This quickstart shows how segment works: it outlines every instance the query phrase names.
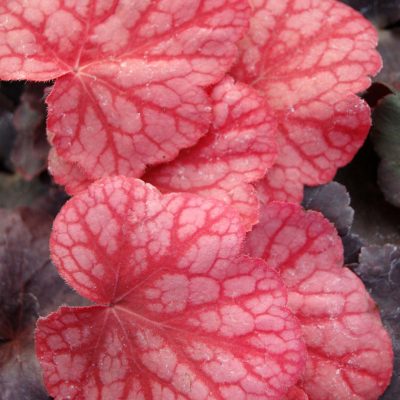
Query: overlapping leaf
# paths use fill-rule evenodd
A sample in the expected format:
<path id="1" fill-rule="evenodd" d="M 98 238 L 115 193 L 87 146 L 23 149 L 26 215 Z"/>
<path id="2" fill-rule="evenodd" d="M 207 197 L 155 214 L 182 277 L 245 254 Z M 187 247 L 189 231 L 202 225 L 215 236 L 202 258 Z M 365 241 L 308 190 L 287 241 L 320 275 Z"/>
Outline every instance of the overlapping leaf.
<path id="1" fill-rule="evenodd" d="M 354 217 L 354 211 L 350 204 L 350 196 L 346 189 L 346 187 L 336 182 L 332 182 L 318 187 L 306 188 L 303 203 L 304 209 L 310 209 L 321 212 L 328 220 L 334 224 L 339 234 L 343 236 L 349 233 Z"/>
<path id="2" fill-rule="evenodd" d="M 233 82 L 232 78 L 227 78 L 214 88 L 212 95 L 213 105 L 213 125 L 209 133 L 194 147 L 184 151 L 173 161 L 165 165 L 155 168 L 145 175 L 143 179 L 155 185 L 163 192 L 191 192 L 218 199 L 236 207 L 240 212 L 248 229 L 258 221 L 258 205 L 257 196 L 251 183 L 263 178 L 276 159 L 276 146 L 275 142 L 276 126 L 273 114 L 269 110 L 262 98 L 249 87 L 243 84 Z"/>
<path id="3" fill-rule="evenodd" d="M 266 202 L 273 199 L 280 200 L 300 201 L 302 197 L 302 184 L 313 185 L 324 183 L 332 179 L 338 167 L 348 163 L 362 144 L 370 128 L 370 112 L 368 106 L 354 94 L 367 88 L 370 83 L 369 76 L 377 73 L 381 66 L 381 60 L 375 49 L 377 42 L 377 35 L 372 25 L 352 9 L 334 0 L 313 0 L 306 2 L 261 0 L 252 2 L 253 10 L 250 30 L 246 38 L 242 41 L 240 61 L 233 71 L 235 77 L 253 85 L 264 95 L 267 102 L 276 112 L 279 124 L 279 154 L 276 165 L 260 185 L 261 198 Z"/>
<path id="4" fill-rule="evenodd" d="M 57 184 L 64 186 L 65 191 L 69 194 L 72 195 L 86 189 L 94 180 L 89 177 L 82 168 L 77 165 L 73 163 L 68 162 L 60 157 L 58 155 L 55 149 L 51 148 L 49 152 L 48 159 L 48 169 Z"/>
<path id="5" fill-rule="evenodd" d="M 321 212 L 328 220 L 334 224 L 342 240 L 344 255 L 344 260 L 345 264 L 354 263 L 358 263 L 358 258 L 363 242 L 359 235 L 352 233 L 351 230 L 354 218 L 354 210 L 350 205 L 350 196 L 345 187 L 337 182 L 332 182 L 316 187 L 307 187 L 304 191 L 304 198 L 302 203 L 304 208 Z"/>
<path id="6" fill-rule="evenodd" d="M 118 173 L 139 177 L 146 166 L 175 158 L 180 149 L 194 144 L 208 129 L 210 118 L 209 99 L 203 87 L 219 81 L 234 61 L 237 51 L 235 43 L 241 36 L 248 19 L 248 3 L 242 0 L 191 0 L 165 1 L 161 0 L 134 2 L 123 0 L 108 2 L 93 0 L 82 2 L 45 2 L 17 0 L 0 4 L 0 79 L 23 79 L 44 81 L 58 78 L 48 99 L 48 127 L 53 136 L 52 141 L 59 156 L 79 166 L 92 178 Z"/>
<path id="7" fill-rule="evenodd" d="M 286 293 L 278 275 L 261 260 L 248 258 L 240 254 L 244 232 L 239 215 L 232 209 L 220 202 L 189 194 L 162 195 L 153 187 L 140 181 L 123 177 L 117 177 L 99 181 L 71 199 L 56 218 L 51 241 L 52 257 L 62 276 L 79 292 L 100 305 L 83 308 L 63 308 L 38 322 L 37 353 L 43 369 L 45 382 L 50 394 L 58 399 L 64 398 L 95 399 L 105 398 L 122 399 L 138 398 L 147 399 L 177 398 L 186 399 L 229 399 L 233 398 L 280 399 L 300 375 L 304 361 L 304 347 L 297 322 L 286 308 Z"/>
<path id="8" fill-rule="evenodd" d="M 248 230 L 258 221 L 258 202 L 257 195 L 251 183 L 261 179 L 276 159 L 276 126 L 274 117 L 260 96 L 248 86 L 240 83 L 234 83 L 233 78 L 227 77 L 214 88 L 211 95 L 213 116 L 213 124 L 209 132 L 192 148 L 183 150 L 173 161 L 151 169 L 141 178 L 154 185 L 163 192 L 190 192 L 221 200 L 238 209 Z M 63 160 L 52 149 L 49 159 L 49 168 L 58 183 L 64 185 L 69 194 L 74 194 L 86 188 L 92 181 L 84 171 L 76 166 Z"/>
<path id="9" fill-rule="evenodd" d="M 311 400 L 377 400 L 389 383 L 392 371 L 393 356 L 390 337 L 383 328 L 377 308 L 360 280 L 348 269 L 343 267 L 343 248 L 334 228 L 320 213 L 303 211 L 299 205 L 284 203 L 272 203 L 263 208 L 261 221 L 248 236 L 246 246 L 248 251 L 252 256 L 263 257 L 269 265 L 279 271 L 288 289 L 288 306 L 300 320 L 308 351 L 308 360 L 305 374 L 298 384 L 307 394 Z"/>

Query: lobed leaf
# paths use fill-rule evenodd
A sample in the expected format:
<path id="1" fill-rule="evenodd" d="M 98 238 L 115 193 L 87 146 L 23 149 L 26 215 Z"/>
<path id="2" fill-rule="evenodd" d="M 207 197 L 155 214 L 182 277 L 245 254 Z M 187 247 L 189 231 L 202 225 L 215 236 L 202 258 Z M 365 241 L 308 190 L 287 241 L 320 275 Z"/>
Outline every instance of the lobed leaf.
<path id="1" fill-rule="evenodd" d="M 302 185 L 315 185 L 327 182 L 333 178 L 337 168 L 349 162 L 363 143 L 370 127 L 370 113 L 368 105 L 354 94 L 367 88 L 370 83 L 369 76 L 377 73 L 381 67 L 381 59 L 375 49 L 377 42 L 377 34 L 371 24 L 355 11 L 335 0 L 287 1 L 260 0 L 252 1 L 253 9 L 249 32 L 241 44 L 241 55 L 239 63 L 234 67 L 233 76 L 259 89 L 278 117 L 279 153 L 276 164 L 260 185 L 261 197 L 266 202 L 273 200 L 302 201 Z"/>
<path id="2" fill-rule="evenodd" d="M 358 258 L 363 242 L 359 235 L 352 233 L 351 229 L 354 221 L 354 210 L 350 205 L 350 196 L 345 186 L 334 181 L 324 185 L 316 187 L 306 187 L 304 191 L 304 198 L 302 204 L 304 208 L 321 212 L 329 221 L 333 223 L 341 238 L 343 246 L 345 264 L 358 263 Z"/>
<path id="3" fill-rule="evenodd" d="M 140 177 L 146 166 L 174 159 L 180 149 L 193 145 L 208 129 L 211 117 L 209 99 L 203 88 L 219 81 L 230 67 L 237 54 L 236 42 L 240 39 L 248 21 L 248 3 L 243 0 L 213 0 L 139 1 L 117 0 L 106 2 L 99 0 L 88 0 L 84 2 L 34 1 L 17 0 L 0 4 L 0 79 L 23 79 L 45 81 L 58 78 L 48 98 L 48 127 L 54 136 L 52 140 L 59 156 L 83 169 L 93 180 L 113 173 Z"/>
<path id="4" fill-rule="evenodd" d="M 304 346 L 297 321 L 286 308 L 286 293 L 279 276 L 262 261 L 241 256 L 241 248 L 244 232 L 239 215 L 221 202 L 189 194 L 162 195 L 153 187 L 140 181 L 123 177 L 115 177 L 99 181 L 75 196 L 66 204 L 55 220 L 51 241 L 52 257 L 60 273 L 75 289 L 99 305 L 83 308 L 64 307 L 39 321 L 36 336 L 36 349 L 44 374 L 44 379 L 50 394 L 57 399 L 74 398 L 95 400 L 102 398 L 125 399 L 131 398 L 150 399 L 176 398 L 185 399 L 228 399 L 232 398 L 280 399 L 299 377 L 305 361 Z"/>
<path id="5" fill-rule="evenodd" d="M 392 372 L 393 354 L 390 337 L 383 328 L 377 308 L 359 278 L 348 269 L 343 267 L 343 248 L 334 228 L 321 214 L 312 211 L 306 212 L 296 204 L 273 202 L 263 208 L 260 223 L 248 235 L 246 246 L 248 253 L 254 257 L 262 257 L 270 266 L 278 271 L 288 289 L 288 306 L 300 321 L 305 339 L 308 353 L 306 372 L 297 385 L 306 392 L 310 400 L 369 400 L 378 399 L 389 384 Z"/>
<path id="6" fill-rule="evenodd" d="M 332 182 L 318 187 L 306 188 L 304 194 L 303 205 L 305 209 L 309 209 L 321 212 L 328 220 L 334 224 L 340 236 L 346 236 L 350 231 L 354 217 L 354 210 L 350 205 L 350 196 L 345 186 L 337 182 Z"/>

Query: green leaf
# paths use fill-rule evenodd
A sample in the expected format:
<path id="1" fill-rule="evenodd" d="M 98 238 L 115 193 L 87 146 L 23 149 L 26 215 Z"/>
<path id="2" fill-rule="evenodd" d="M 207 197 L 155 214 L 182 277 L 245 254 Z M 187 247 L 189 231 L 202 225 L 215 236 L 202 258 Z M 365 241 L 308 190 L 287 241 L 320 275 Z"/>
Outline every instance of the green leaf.
<path id="1" fill-rule="evenodd" d="M 400 93 L 395 93 L 384 98 L 375 110 L 373 114 L 373 122 L 374 126 L 373 135 L 373 140 L 375 149 L 381 159 L 381 163 L 378 170 L 378 183 L 387 201 L 400 208 Z"/>

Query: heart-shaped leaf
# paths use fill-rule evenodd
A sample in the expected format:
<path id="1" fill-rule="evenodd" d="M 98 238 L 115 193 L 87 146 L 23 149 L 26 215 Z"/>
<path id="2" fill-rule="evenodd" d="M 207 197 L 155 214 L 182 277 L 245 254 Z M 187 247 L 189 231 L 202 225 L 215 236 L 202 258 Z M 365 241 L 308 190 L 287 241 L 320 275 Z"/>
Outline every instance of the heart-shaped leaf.
<path id="1" fill-rule="evenodd" d="M 276 164 L 259 186 L 261 200 L 266 203 L 271 200 L 302 201 L 302 185 L 316 185 L 330 181 L 339 167 L 348 163 L 363 143 L 370 127 L 370 113 L 368 105 L 354 94 L 367 88 L 370 83 L 369 76 L 377 73 L 381 67 L 381 59 L 375 48 L 377 43 L 377 33 L 371 24 L 351 8 L 335 0 L 317 0 L 300 2 L 295 0 L 281 1 L 261 0 L 252 2 L 253 8 L 249 34 L 241 43 L 241 57 L 233 72 L 234 76 L 258 89 L 276 112 L 279 124 L 279 153 Z"/>
<path id="2" fill-rule="evenodd" d="M 307 394 L 311 400 L 376 400 L 384 391 L 390 382 L 393 366 L 393 355 L 390 337 L 383 327 L 378 310 L 360 279 L 348 269 L 343 267 L 343 250 L 341 242 L 333 226 L 319 213 L 312 211 L 305 212 L 298 204 L 272 202 L 262 209 L 261 221 L 248 236 L 246 244 L 247 250 L 252 256 L 265 258 L 267 264 L 279 271 L 288 289 L 288 306 L 298 318 L 301 324 L 307 347 L 308 357 L 305 375 L 298 384 Z"/>
<path id="3" fill-rule="evenodd" d="M 297 321 L 285 307 L 286 293 L 279 276 L 261 260 L 251 259 L 240 254 L 244 232 L 239 215 L 223 203 L 189 194 L 161 195 L 154 187 L 134 179 L 116 177 L 97 182 L 71 199 L 55 219 L 51 241 L 52 257 L 61 275 L 79 292 L 100 305 L 83 308 L 63 308 L 39 321 L 36 337 L 37 354 L 43 369 L 45 382 L 50 394 L 58 399 L 70 398 L 89 399 L 111 398 L 116 399 L 157 399 L 170 398 L 193 399 L 228 399 L 235 398 L 280 399 L 300 376 L 305 359 L 304 346 Z"/>
<path id="4" fill-rule="evenodd" d="M 173 159 L 181 149 L 193 145 L 208 129 L 211 117 L 209 99 L 203 88 L 219 81 L 230 67 L 237 55 L 236 41 L 240 39 L 248 21 L 248 3 L 242 0 L 179 0 L 175 1 L 155 0 L 136 1 L 118 0 L 107 2 L 96 0 L 64 2 L 58 1 L 34 1 L 17 0 L 0 4 L 0 79 L 23 79 L 45 81 L 58 78 L 48 98 L 48 128 L 59 156 L 79 166 L 93 179 L 116 173 L 139 177 L 146 166 Z"/>

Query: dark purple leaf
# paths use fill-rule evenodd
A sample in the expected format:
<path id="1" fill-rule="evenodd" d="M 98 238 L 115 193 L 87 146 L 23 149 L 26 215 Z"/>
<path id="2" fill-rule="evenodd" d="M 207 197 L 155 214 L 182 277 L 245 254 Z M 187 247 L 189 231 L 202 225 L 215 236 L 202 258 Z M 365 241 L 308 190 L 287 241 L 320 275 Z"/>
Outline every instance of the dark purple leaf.
<path id="1" fill-rule="evenodd" d="M 27 85 L 21 97 L 21 102 L 15 111 L 14 116 L 14 124 L 17 134 L 12 153 L 11 159 L 16 171 L 20 173 L 25 179 L 30 180 L 37 176 L 47 168 L 47 158 L 49 147 L 46 136 L 46 108 L 44 102 L 44 92 L 45 86 L 37 84 L 27 84 Z"/>
<path id="2" fill-rule="evenodd" d="M 374 82 L 367 90 L 363 95 L 364 100 L 368 103 L 371 108 L 374 109 L 381 100 L 388 95 L 393 93 L 391 88 L 383 83 L 379 82 Z"/>
<path id="3" fill-rule="evenodd" d="M 23 92 L 26 82 L 24 81 L 0 81 L 0 104 L 4 110 L 5 109 L 12 112 L 19 103 L 21 94 Z"/>
<path id="4" fill-rule="evenodd" d="M 351 163 L 340 171 L 334 179 L 345 185 L 350 195 L 352 207 L 355 211 L 354 220 L 352 227 L 352 233 L 359 235 L 362 240 L 369 244 L 382 245 L 389 242 L 396 244 L 400 244 L 400 214 L 399 209 L 393 206 L 386 201 L 377 183 L 377 171 L 379 159 L 374 150 L 370 139 L 366 143 Z"/>
<path id="5" fill-rule="evenodd" d="M 400 207 L 400 152 L 397 161 L 392 161 L 383 159 L 379 167 L 378 172 L 378 181 L 381 188 L 387 200 L 395 206 Z M 399 138 L 400 136 L 400 130 L 399 132 Z"/>
<path id="6" fill-rule="evenodd" d="M 393 339 L 393 344 L 395 355 L 395 368 L 391 385 L 382 397 L 381 400 L 392 400 L 400 398 L 400 289 L 400 247 L 388 244 L 383 246 L 373 246 L 362 248 L 360 256 L 359 265 L 355 268 L 355 272 L 359 275 L 366 285 L 379 307 L 382 318 Z"/>
<path id="7" fill-rule="evenodd" d="M 13 114 L 10 112 L 4 110 L 0 110 L 0 170 L 12 170 L 10 159 L 11 154 L 16 135 L 15 129 L 13 125 Z"/>
<path id="8" fill-rule="evenodd" d="M 349 5 L 362 13 L 367 18 L 374 22 L 377 26 L 382 28 L 387 27 L 397 22 L 400 18 L 400 2 L 397 0 L 342 0 L 344 3 Z"/>
<path id="9" fill-rule="evenodd" d="M 16 174 L 4 174 L 0 173 L 0 208 L 13 208 L 23 206 L 28 206 L 33 209 L 48 213 L 50 215 L 55 216 L 68 197 L 61 187 L 51 184 L 48 177 L 35 178 L 35 179 L 29 182 L 25 181 L 22 177 Z"/>
<path id="10" fill-rule="evenodd" d="M 345 187 L 337 182 L 332 182 L 325 185 L 314 187 L 309 187 L 305 189 L 304 195 L 303 204 L 306 209 L 310 209 L 321 212 L 325 217 L 333 223 L 341 236 L 344 236 L 349 233 L 352 223 L 353 223 L 354 211 L 350 206 L 350 197 Z"/>
<path id="11" fill-rule="evenodd" d="M 379 32 L 380 39 L 378 49 L 384 61 L 384 65 L 382 70 L 379 75 L 374 80 L 379 81 L 392 85 L 400 90 L 400 28 L 395 29 L 387 30 L 383 30 Z M 399 6 L 400 8 L 400 2 L 398 2 Z"/>
<path id="12" fill-rule="evenodd" d="M 4 174 L 0 173 L 0 208 L 14 208 L 20 206 L 31 206 L 41 197 L 46 196 L 48 190 L 48 186 L 37 179 L 30 182 L 24 181 L 18 174 Z"/>
<path id="13" fill-rule="evenodd" d="M 345 186 L 336 182 L 332 182 L 328 184 L 316 187 L 306 187 L 304 193 L 303 206 L 307 209 L 309 209 L 321 212 L 328 220 L 334 224 L 342 240 L 344 251 L 344 260 L 347 265 L 358 261 L 359 252 L 363 244 L 362 239 L 356 234 L 351 233 L 351 228 L 354 217 L 354 211 L 350 204 L 350 196 Z"/>
<path id="14" fill-rule="evenodd" d="M 344 251 L 344 263 L 347 265 L 357 263 L 358 259 L 361 249 L 365 243 L 359 235 L 350 232 L 346 235 L 341 237 L 343 245 Z"/>
<path id="15" fill-rule="evenodd" d="M 39 368 L 34 351 L 33 333 L 38 316 L 45 315 L 54 310 L 61 304 L 68 304 L 75 305 L 82 304 L 82 299 L 63 283 L 49 259 L 48 242 L 51 226 L 51 219 L 44 214 L 27 209 L 22 209 L 15 211 L 0 209 L 0 399 L 5 400 L 34 400 L 49 399 L 43 387 Z"/>

